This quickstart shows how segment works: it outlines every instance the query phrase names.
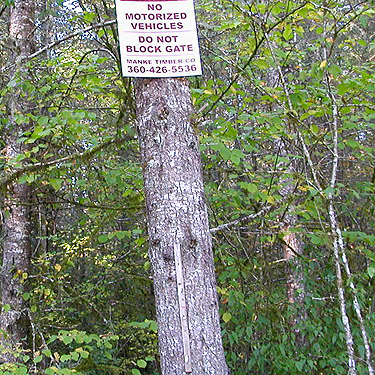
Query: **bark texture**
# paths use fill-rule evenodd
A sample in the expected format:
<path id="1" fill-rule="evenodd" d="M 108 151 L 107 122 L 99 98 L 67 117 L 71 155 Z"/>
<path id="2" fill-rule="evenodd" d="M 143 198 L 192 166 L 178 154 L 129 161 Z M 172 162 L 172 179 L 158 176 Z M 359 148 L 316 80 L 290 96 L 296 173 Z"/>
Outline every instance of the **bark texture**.
<path id="1" fill-rule="evenodd" d="M 13 362 L 17 359 L 16 352 L 26 348 L 29 334 L 29 323 L 26 303 L 22 296 L 26 289 L 26 281 L 30 266 L 30 187 L 25 184 L 12 184 L 6 193 L 5 204 L 7 210 L 3 225 L 4 238 L 3 243 L 3 257 L 1 275 L 1 292 L 2 306 L 7 305 L 0 313 L 0 362 Z M 20 113 L 27 113 L 31 103 L 21 88 L 22 76 L 28 76 L 22 65 L 23 58 L 33 52 L 32 36 L 34 31 L 34 14 L 35 2 L 28 0 L 15 0 L 10 12 L 9 32 L 11 47 L 13 54 L 11 58 L 14 63 L 10 78 L 19 83 L 15 85 L 12 97 L 8 104 L 9 116 L 9 122 L 6 131 L 6 138 L 7 144 L 5 152 L 7 160 L 13 159 L 16 155 L 25 151 L 23 145 L 17 142 L 18 134 L 30 128 L 28 123 L 17 125 L 15 121 L 15 116 Z"/>
<path id="2" fill-rule="evenodd" d="M 135 88 L 139 137 L 141 152 L 148 219 L 149 243 L 149 255 L 152 263 L 159 335 L 159 348 L 163 375 L 179 375 L 185 373 L 182 333 L 177 289 L 174 247 L 178 243 L 181 249 L 182 267 L 185 288 L 192 367 L 192 374 L 197 375 L 209 374 L 214 375 L 228 374 L 222 344 L 211 240 L 203 184 L 198 140 L 191 125 L 192 109 L 188 84 L 184 79 L 144 79 L 136 81 Z"/>

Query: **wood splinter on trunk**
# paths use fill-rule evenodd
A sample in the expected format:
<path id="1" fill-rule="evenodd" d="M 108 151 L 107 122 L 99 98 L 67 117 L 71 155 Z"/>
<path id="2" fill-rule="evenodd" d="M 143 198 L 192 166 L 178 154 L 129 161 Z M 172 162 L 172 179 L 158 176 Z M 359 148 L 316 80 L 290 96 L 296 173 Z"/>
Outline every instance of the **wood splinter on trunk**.
<path id="1" fill-rule="evenodd" d="M 188 324 L 187 309 L 185 295 L 184 282 L 182 265 L 180 245 L 179 242 L 175 242 L 174 247 L 174 252 L 176 272 L 178 297 L 182 336 L 184 356 L 185 372 L 190 374 L 192 371 L 191 360 L 190 341 Z"/>

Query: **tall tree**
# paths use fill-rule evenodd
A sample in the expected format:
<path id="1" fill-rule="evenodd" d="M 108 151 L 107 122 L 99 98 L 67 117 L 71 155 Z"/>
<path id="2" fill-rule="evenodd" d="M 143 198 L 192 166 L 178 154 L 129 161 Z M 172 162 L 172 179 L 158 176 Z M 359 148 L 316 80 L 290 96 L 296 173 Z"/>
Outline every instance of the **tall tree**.
<path id="1" fill-rule="evenodd" d="M 149 242 L 149 253 L 153 269 L 153 276 L 159 332 L 159 348 L 163 375 L 184 373 L 221 375 L 228 373 L 223 352 L 212 250 L 201 170 L 201 165 L 198 141 L 191 124 L 192 110 L 189 87 L 185 79 L 143 79 L 137 80 L 135 88 L 139 135 L 148 220 Z M 179 278 L 179 252 L 181 252 L 182 274 L 182 282 Z M 188 326 L 188 333 L 184 327 L 184 321 Z M 181 283 L 185 284 L 185 294 L 183 289 Z"/>
<path id="2" fill-rule="evenodd" d="M 3 225 L 4 232 L 3 249 L 3 260 L 1 280 L 2 302 L 3 308 L 0 316 L 1 342 L 2 350 L 0 358 L 2 362 L 13 362 L 16 356 L 14 350 L 20 347 L 26 348 L 29 329 L 29 320 L 26 303 L 23 295 L 26 290 L 26 280 L 30 266 L 30 250 L 31 246 L 30 233 L 30 208 L 29 204 L 31 196 L 30 187 L 26 184 L 15 184 L 9 187 L 5 201 L 7 211 Z M 14 68 L 11 68 L 10 79 L 15 82 L 13 91 L 8 103 L 9 118 L 6 133 L 6 147 L 5 152 L 7 160 L 14 160 L 17 155 L 25 152 L 25 145 L 17 141 L 19 134 L 26 131 L 30 126 L 28 120 L 17 122 L 17 118 L 21 114 L 27 113 L 30 109 L 30 105 L 27 95 L 22 88 L 22 78 L 25 74 L 24 58 L 33 52 L 32 38 L 35 28 L 34 22 L 35 2 L 28 0 L 15 0 L 10 10 L 9 34 L 12 53 L 11 60 Z"/>

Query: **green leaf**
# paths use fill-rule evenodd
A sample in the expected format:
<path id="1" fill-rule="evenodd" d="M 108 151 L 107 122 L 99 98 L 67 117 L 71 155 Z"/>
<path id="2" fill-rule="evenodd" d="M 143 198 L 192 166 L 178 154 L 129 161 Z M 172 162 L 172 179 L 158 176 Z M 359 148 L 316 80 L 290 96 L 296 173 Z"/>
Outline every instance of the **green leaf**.
<path id="1" fill-rule="evenodd" d="M 61 362 L 65 362 L 70 360 L 71 359 L 71 355 L 65 354 L 61 356 L 61 359 L 60 357 Z"/>
<path id="2" fill-rule="evenodd" d="M 47 124 L 49 119 L 48 117 L 43 116 L 39 118 L 37 122 L 38 124 L 42 126 Z"/>
<path id="3" fill-rule="evenodd" d="M 316 245 L 321 245 L 325 244 L 325 239 L 322 237 L 318 235 L 312 234 L 309 236 L 312 243 Z"/>
<path id="4" fill-rule="evenodd" d="M 60 369 L 56 372 L 60 375 L 60 374 L 63 375 L 74 375 L 75 373 L 74 371 L 68 368 L 62 368 L 64 369 Z"/>
<path id="5" fill-rule="evenodd" d="M 345 142 L 349 147 L 354 148 L 360 148 L 360 143 L 352 139 L 349 139 L 345 140 Z"/>
<path id="6" fill-rule="evenodd" d="M 77 361 L 79 360 L 79 353 L 75 352 L 71 352 L 70 355 L 72 360 Z"/>
<path id="7" fill-rule="evenodd" d="M 246 190 L 250 193 L 254 193 L 258 191 L 258 189 L 256 185 L 252 183 L 242 182 L 239 183 L 240 187 Z"/>
<path id="8" fill-rule="evenodd" d="M 294 32 L 293 34 L 293 30 L 290 24 L 287 24 L 283 32 L 283 38 L 284 36 L 285 40 L 289 40 L 293 38 Z"/>
<path id="9" fill-rule="evenodd" d="M 104 341 L 104 346 L 109 349 L 112 349 L 113 346 L 112 345 L 110 342 L 106 341 L 105 343 Z"/>
<path id="10" fill-rule="evenodd" d="M 135 240 L 135 243 L 138 245 L 136 246 L 140 246 L 146 242 L 146 238 L 142 237 L 139 237 L 141 238 Z"/>
<path id="11" fill-rule="evenodd" d="M 269 64 L 264 58 L 258 58 L 257 60 L 256 58 L 254 62 L 253 62 L 258 68 L 263 69 L 268 69 L 270 65 Z"/>
<path id="12" fill-rule="evenodd" d="M 158 328 L 158 326 L 156 322 L 155 321 L 151 322 L 151 323 L 149 327 L 153 332 L 157 332 Z"/>
<path id="13" fill-rule="evenodd" d="M 224 322 L 226 323 L 230 321 L 232 317 L 231 313 L 227 312 L 225 312 L 222 317 Z"/>
<path id="14" fill-rule="evenodd" d="M 44 349 L 43 351 L 42 349 L 42 353 L 46 356 L 48 357 L 52 356 L 52 354 L 50 350 L 48 349 Z"/>
<path id="15" fill-rule="evenodd" d="M 62 340 L 65 345 L 67 345 L 71 343 L 72 343 L 73 339 L 71 336 L 63 336 Z"/>
<path id="16" fill-rule="evenodd" d="M 89 352 L 84 350 L 80 352 L 81 357 L 84 358 L 88 358 L 89 354 Z"/>
<path id="17" fill-rule="evenodd" d="M 367 272 L 370 278 L 373 278 L 375 274 L 375 267 L 372 265 L 367 268 Z"/>
<path id="18" fill-rule="evenodd" d="M 145 360 L 141 359 L 142 360 L 137 360 L 137 366 L 141 368 L 146 368 L 147 364 L 147 362 Z"/>
<path id="19" fill-rule="evenodd" d="M 50 339 L 49 340 L 50 343 L 54 342 L 57 338 L 59 336 L 55 335 L 52 335 Z"/>
<path id="20" fill-rule="evenodd" d="M 137 369 L 132 369 L 131 371 L 133 375 L 142 375 L 140 371 Z"/>
<path id="21" fill-rule="evenodd" d="M 92 12 L 85 12 L 83 17 L 86 21 L 91 22 L 96 18 L 96 13 Z"/>
<path id="22" fill-rule="evenodd" d="M 98 236 L 98 242 L 100 243 L 104 243 L 108 241 L 108 236 L 109 235 L 106 234 Z"/>
<path id="23" fill-rule="evenodd" d="M 221 147 L 219 151 L 221 156 L 224 160 L 230 160 L 232 154 L 230 149 L 224 146 L 225 147 Z"/>
<path id="24" fill-rule="evenodd" d="M 36 364 L 42 361 L 43 357 L 44 356 L 40 355 L 36 357 L 35 357 L 33 361 L 35 364 Z"/>
<path id="25" fill-rule="evenodd" d="M 299 361 L 295 363 L 295 367 L 300 371 L 302 371 L 303 368 L 305 363 L 305 360 L 300 360 L 302 361 Z"/>
<path id="26" fill-rule="evenodd" d="M 49 182 L 51 186 L 52 186 L 55 191 L 61 190 L 60 189 L 62 185 L 63 181 L 62 179 L 61 179 L 50 179 Z"/>
<path id="27" fill-rule="evenodd" d="M 317 125 L 313 124 L 310 126 L 310 128 L 311 132 L 315 135 L 317 135 L 321 132 L 320 131 Z"/>
<path id="28" fill-rule="evenodd" d="M 324 192 L 326 196 L 327 197 L 331 197 L 331 196 L 334 192 L 334 188 L 333 188 L 331 186 L 327 187 L 324 191 Z"/>
<path id="29" fill-rule="evenodd" d="M 115 233 L 117 238 L 120 240 L 121 240 L 127 236 L 128 236 L 130 232 L 128 231 L 118 231 Z"/>
<path id="30" fill-rule="evenodd" d="M 12 374 L 17 375 L 26 375 L 28 372 L 27 368 L 23 366 L 21 367 L 20 367 Z"/>
<path id="31" fill-rule="evenodd" d="M 89 343 L 92 342 L 93 338 L 92 336 L 85 336 L 84 335 L 83 340 L 85 343 Z"/>
<path id="32" fill-rule="evenodd" d="M 341 70 L 339 66 L 335 64 L 331 64 L 328 69 L 329 72 L 335 77 L 339 76 L 341 74 Z"/>
<path id="33" fill-rule="evenodd" d="M 363 251 L 371 260 L 375 261 L 375 253 L 372 251 L 367 249 L 363 249 Z"/>

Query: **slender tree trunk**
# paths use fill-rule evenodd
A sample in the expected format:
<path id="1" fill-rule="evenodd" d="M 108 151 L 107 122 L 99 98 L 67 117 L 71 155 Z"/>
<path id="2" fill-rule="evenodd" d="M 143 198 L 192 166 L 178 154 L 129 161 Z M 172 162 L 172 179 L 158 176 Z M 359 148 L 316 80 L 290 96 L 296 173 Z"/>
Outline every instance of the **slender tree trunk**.
<path id="1" fill-rule="evenodd" d="M 296 344 L 302 347 L 305 343 L 305 339 L 303 334 L 301 331 L 301 325 L 307 318 L 307 312 L 305 306 L 305 286 L 303 274 L 303 265 L 300 257 L 303 253 L 303 249 L 304 245 L 300 234 L 295 233 L 291 231 L 295 225 L 295 218 L 287 213 L 283 223 L 285 235 L 284 235 L 283 240 L 284 256 L 287 261 L 286 267 L 287 283 L 286 287 L 288 302 L 294 307 L 294 311 L 289 321 L 296 338 Z"/>
<path id="2" fill-rule="evenodd" d="M 286 177 L 281 179 L 281 185 L 280 194 L 288 205 L 282 219 L 281 225 L 283 232 L 283 245 L 284 258 L 286 261 L 286 289 L 288 301 L 293 309 L 292 313 L 289 318 L 290 327 L 295 336 L 297 346 L 302 347 L 305 343 L 305 339 L 301 330 L 301 326 L 307 318 L 307 312 L 305 306 L 305 286 L 301 256 L 303 255 L 304 245 L 301 233 L 296 233 L 294 229 L 297 223 L 297 217 L 291 213 L 295 207 L 295 186 L 289 175 L 293 173 L 299 173 L 300 166 L 298 160 L 293 160 L 286 166 L 284 162 L 280 164 L 284 171 Z M 293 144 L 289 145 L 289 150 L 282 140 L 277 143 L 279 143 L 279 149 L 278 154 L 284 158 L 286 158 L 288 154 L 293 152 Z M 290 125 L 287 129 L 292 133 Z"/>
<path id="3" fill-rule="evenodd" d="M 228 374 L 222 346 L 212 249 L 203 184 L 198 140 L 191 125 L 190 117 L 192 113 L 189 88 L 185 79 L 139 79 L 135 85 L 135 90 L 139 133 L 148 219 L 149 243 L 149 253 L 153 268 L 153 276 L 159 332 L 159 348 L 163 375 L 178 375 L 186 373 L 220 375 Z M 180 278 L 178 268 L 182 264 Z M 177 260 L 181 251 L 181 261 Z"/>
<path id="4" fill-rule="evenodd" d="M 366 362 L 368 369 L 369 375 L 374 375 L 374 370 L 372 362 L 372 354 L 364 319 L 362 313 L 357 294 L 357 289 L 354 283 L 346 254 L 342 233 L 337 221 L 337 214 L 334 205 L 334 196 L 332 192 L 328 194 L 329 209 L 329 213 L 331 228 L 334 244 L 334 254 L 338 278 L 342 279 L 338 281 L 338 285 L 343 284 L 341 273 L 341 262 L 349 280 L 349 285 L 353 293 L 353 305 L 358 319 L 364 345 Z M 331 182 L 330 186 L 332 191 L 335 189 L 337 181 L 337 176 L 339 169 L 339 159 L 340 159 L 338 146 L 339 136 L 339 110 L 337 104 L 336 98 L 332 90 L 328 78 L 327 81 L 327 85 L 330 98 L 332 102 L 332 110 L 333 122 L 332 120 L 333 145 L 332 149 L 333 159 L 331 177 Z M 352 349 L 348 343 L 349 361 L 349 373 L 356 375 L 356 366 L 354 352 L 354 343 L 353 342 Z M 353 339 L 347 335 L 347 340 L 350 344 L 350 338 Z"/>
<path id="5" fill-rule="evenodd" d="M 3 257 L 1 277 L 2 304 L 3 308 L 0 315 L 0 362 L 12 362 L 16 360 L 16 351 L 27 347 L 27 342 L 29 334 L 29 323 L 26 303 L 23 295 L 26 291 L 26 281 L 30 266 L 30 210 L 29 206 L 30 200 L 30 187 L 25 184 L 13 184 L 7 191 L 5 202 L 7 209 L 3 225 L 4 232 L 3 247 Z M 31 0 L 15 0 L 11 9 L 9 29 L 10 41 L 13 52 L 12 58 L 14 62 L 13 70 L 10 76 L 16 83 L 12 97 L 9 102 L 9 122 L 6 131 L 6 160 L 12 160 L 16 155 L 25 151 L 24 146 L 17 142 L 18 134 L 28 129 L 29 123 L 18 125 L 15 120 L 17 114 L 26 113 L 30 107 L 29 101 L 21 87 L 22 78 L 26 72 L 23 71 L 22 58 L 33 52 L 32 37 L 35 28 L 33 23 L 35 3 Z"/>

